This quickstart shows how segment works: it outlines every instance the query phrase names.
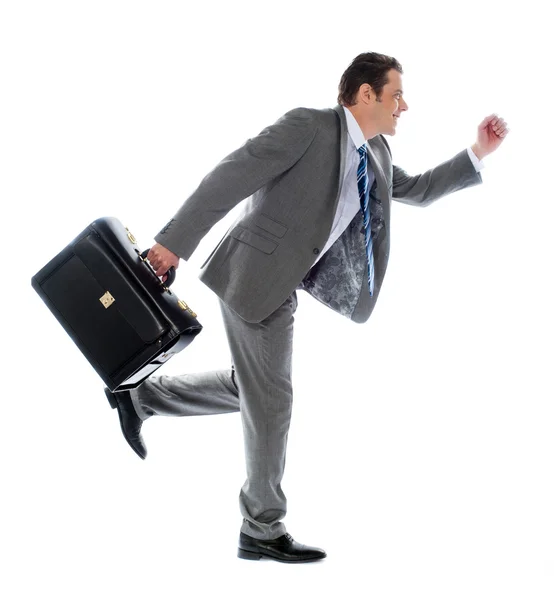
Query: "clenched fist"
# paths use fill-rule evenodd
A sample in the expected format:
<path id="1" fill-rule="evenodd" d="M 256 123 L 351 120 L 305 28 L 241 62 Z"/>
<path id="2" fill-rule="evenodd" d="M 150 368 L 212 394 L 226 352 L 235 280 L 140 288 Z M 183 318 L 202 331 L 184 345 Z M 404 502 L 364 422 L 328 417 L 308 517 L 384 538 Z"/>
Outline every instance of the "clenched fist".
<path id="1" fill-rule="evenodd" d="M 497 149 L 506 137 L 510 130 L 505 120 L 500 118 L 495 112 L 487 117 L 485 117 L 478 127 L 478 138 L 476 143 L 471 147 L 475 154 L 480 160 L 493 152 Z"/>
<path id="2" fill-rule="evenodd" d="M 163 276 L 161 281 L 165 283 L 167 279 L 166 273 L 172 265 L 176 270 L 179 265 L 179 257 L 169 250 L 160 244 L 158 242 L 152 246 L 147 255 L 147 259 L 155 270 L 158 277 Z"/>

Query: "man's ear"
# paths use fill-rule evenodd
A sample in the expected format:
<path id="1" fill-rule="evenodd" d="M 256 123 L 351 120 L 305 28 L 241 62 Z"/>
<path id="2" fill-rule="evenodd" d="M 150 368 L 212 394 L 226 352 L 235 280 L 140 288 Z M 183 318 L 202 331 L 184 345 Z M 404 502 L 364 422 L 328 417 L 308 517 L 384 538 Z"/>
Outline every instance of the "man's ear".
<path id="1" fill-rule="evenodd" d="M 372 97 L 376 97 L 376 95 L 371 87 L 368 83 L 363 83 L 358 89 L 358 95 L 360 95 L 360 93 L 363 98 L 367 98 L 368 100 Z"/>

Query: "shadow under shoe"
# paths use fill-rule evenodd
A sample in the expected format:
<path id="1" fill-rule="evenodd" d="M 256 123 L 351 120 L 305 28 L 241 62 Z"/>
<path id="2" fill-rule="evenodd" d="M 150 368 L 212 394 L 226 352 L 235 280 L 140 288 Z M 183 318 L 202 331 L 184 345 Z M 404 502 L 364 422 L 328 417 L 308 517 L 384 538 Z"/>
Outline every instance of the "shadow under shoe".
<path id="1" fill-rule="evenodd" d="M 103 389 L 112 409 L 117 409 L 122 432 L 126 441 L 141 459 L 145 459 L 147 454 L 147 450 L 140 432 L 143 422 L 136 413 L 130 395 L 129 391 L 112 392 L 107 388 Z"/>
<path id="2" fill-rule="evenodd" d="M 318 560 L 326 557 L 326 552 L 319 548 L 303 545 L 298 543 L 287 533 L 275 539 L 267 540 L 262 540 L 254 538 L 241 532 L 239 538 L 238 557 L 250 560 L 258 560 L 264 557 L 283 562 L 308 562 Z"/>

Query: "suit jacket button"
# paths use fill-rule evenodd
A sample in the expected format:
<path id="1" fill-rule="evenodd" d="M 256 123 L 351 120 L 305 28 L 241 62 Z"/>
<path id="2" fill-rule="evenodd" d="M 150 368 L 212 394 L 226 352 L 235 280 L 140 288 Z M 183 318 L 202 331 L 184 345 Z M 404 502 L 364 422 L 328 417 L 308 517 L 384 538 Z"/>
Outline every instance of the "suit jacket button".
<path id="1" fill-rule="evenodd" d="M 318 248 L 314 248 L 313 251 L 314 254 L 319 254 L 320 250 Z"/>

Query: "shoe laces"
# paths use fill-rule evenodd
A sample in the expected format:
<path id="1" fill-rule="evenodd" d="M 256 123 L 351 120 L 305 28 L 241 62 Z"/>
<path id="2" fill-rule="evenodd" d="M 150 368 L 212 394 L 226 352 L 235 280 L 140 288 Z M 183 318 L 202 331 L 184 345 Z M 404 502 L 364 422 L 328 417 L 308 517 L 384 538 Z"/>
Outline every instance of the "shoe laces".
<path id="1" fill-rule="evenodd" d="M 286 539 L 290 541 L 290 542 L 294 542 L 294 540 L 290 534 L 288 533 L 285 534 Z"/>

